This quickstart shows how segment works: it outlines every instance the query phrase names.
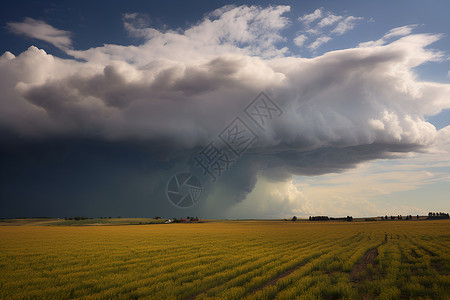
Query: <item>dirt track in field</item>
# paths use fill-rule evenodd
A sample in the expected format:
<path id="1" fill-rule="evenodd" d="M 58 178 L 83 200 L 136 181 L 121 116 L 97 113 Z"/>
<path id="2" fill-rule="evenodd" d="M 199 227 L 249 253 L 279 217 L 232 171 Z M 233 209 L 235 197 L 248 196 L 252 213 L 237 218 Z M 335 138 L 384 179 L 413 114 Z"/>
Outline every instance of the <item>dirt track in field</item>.
<path id="1" fill-rule="evenodd" d="M 378 256 L 378 252 L 376 248 L 374 248 L 367 251 L 359 263 L 355 264 L 350 274 L 351 280 L 355 282 L 359 280 L 357 275 L 363 271 L 368 267 L 366 266 L 370 264 L 374 265 L 376 257 Z"/>

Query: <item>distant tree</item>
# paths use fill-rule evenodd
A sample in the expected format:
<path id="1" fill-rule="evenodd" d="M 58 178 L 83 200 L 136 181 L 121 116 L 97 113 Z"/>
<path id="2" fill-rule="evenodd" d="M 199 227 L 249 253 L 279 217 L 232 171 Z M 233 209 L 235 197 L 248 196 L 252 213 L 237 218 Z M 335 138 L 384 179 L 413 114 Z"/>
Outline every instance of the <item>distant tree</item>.
<path id="1" fill-rule="evenodd" d="M 293 216 L 292 221 L 297 221 L 297 217 L 295 216 Z"/>
<path id="2" fill-rule="evenodd" d="M 419 219 L 419 215 L 417 215 L 416 218 Z"/>
<path id="3" fill-rule="evenodd" d="M 313 220 L 312 219 L 311 215 L 310 217 L 309 215 L 309 221 Z"/>

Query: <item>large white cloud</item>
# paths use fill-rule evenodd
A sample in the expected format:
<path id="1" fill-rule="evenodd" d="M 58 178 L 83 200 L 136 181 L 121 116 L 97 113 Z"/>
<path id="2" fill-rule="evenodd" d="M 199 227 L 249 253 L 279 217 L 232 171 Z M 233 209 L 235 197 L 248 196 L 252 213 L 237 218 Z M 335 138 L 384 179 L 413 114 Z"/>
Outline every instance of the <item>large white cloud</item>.
<path id="1" fill-rule="evenodd" d="M 138 46 L 107 45 L 86 50 L 66 50 L 76 59 L 60 59 L 32 46 L 17 57 L 8 52 L 0 57 L 0 86 L 2 93 L 0 104 L 0 127 L 5 135 L 24 138 L 85 137 L 116 141 L 127 140 L 164 141 L 180 150 L 204 146 L 263 89 L 282 107 L 284 112 L 260 138 L 251 152 L 253 156 L 248 162 L 253 166 L 249 178 L 259 173 L 273 179 L 289 178 L 290 174 L 320 174 L 340 171 L 354 166 L 361 161 L 385 157 L 391 152 L 415 151 L 434 143 L 438 132 L 424 117 L 450 107 L 450 84 L 419 81 L 414 72 L 415 66 L 441 58 L 440 53 L 427 49 L 440 36 L 431 34 L 411 34 L 409 27 L 392 31 L 378 41 L 363 44 L 359 47 L 330 52 L 310 59 L 289 56 L 281 32 L 290 22 L 282 15 L 290 9 L 286 6 L 264 8 L 227 6 L 207 15 L 204 20 L 186 30 L 164 31 L 142 27 L 136 28 L 130 20 L 135 16 L 130 14 L 125 19 L 127 29 L 133 34 L 143 37 L 145 42 Z M 313 22 L 322 17 L 319 10 L 312 15 L 303 17 L 304 22 Z M 330 15 L 323 21 L 323 26 L 334 24 L 342 18 Z M 338 34 L 345 32 L 353 23 L 353 19 L 340 27 Z M 386 39 L 400 36 L 389 44 Z M 68 47 L 70 42 L 65 41 L 60 48 Z"/>

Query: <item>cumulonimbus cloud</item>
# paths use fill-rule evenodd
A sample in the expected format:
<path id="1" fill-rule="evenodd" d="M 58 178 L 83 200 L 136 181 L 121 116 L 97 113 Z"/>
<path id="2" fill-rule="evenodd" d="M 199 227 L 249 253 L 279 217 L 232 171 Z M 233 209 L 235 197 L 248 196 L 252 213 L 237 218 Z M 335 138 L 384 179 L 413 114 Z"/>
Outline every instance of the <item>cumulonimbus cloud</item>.
<path id="1" fill-rule="evenodd" d="M 203 147 L 263 89 L 283 108 L 284 114 L 275 120 L 254 146 L 239 163 L 245 165 L 249 174 L 240 182 L 224 179 L 229 188 L 246 191 L 235 195 L 238 201 L 252 190 L 258 173 L 274 180 L 285 179 L 294 174 L 315 175 L 345 170 L 362 161 L 387 157 L 393 152 L 418 151 L 433 143 L 437 134 L 436 128 L 425 120 L 425 116 L 437 114 L 450 106 L 450 84 L 417 80 L 413 67 L 440 58 L 440 54 L 425 48 L 438 39 L 439 35 L 404 32 L 404 36 L 389 43 L 366 43 L 364 47 L 339 50 L 309 59 L 288 56 L 281 32 L 290 22 L 282 15 L 290 9 L 285 6 L 262 8 L 254 6 L 231 7 L 227 6 L 208 15 L 199 23 L 185 30 L 161 31 L 151 28 L 134 28 L 128 23 L 128 30 L 136 30 L 145 40 L 141 46 L 108 45 L 87 50 L 66 50 L 77 59 L 59 59 L 33 46 L 16 57 L 8 52 L 0 57 L 0 86 L 2 93 L 0 104 L 0 129 L 8 135 L 23 138 L 93 138 L 112 141 L 143 140 L 158 147 L 171 147 L 177 150 L 190 150 Z M 62 39 L 58 44 L 66 48 L 71 44 Z"/>

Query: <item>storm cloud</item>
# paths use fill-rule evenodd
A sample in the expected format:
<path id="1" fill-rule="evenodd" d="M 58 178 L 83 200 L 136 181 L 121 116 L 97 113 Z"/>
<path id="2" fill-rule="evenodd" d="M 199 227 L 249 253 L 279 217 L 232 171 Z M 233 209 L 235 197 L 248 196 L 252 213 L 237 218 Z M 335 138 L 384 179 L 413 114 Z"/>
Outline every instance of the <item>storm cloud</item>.
<path id="1" fill-rule="evenodd" d="M 147 210 L 160 214 L 169 214 L 174 211 L 163 197 L 167 181 L 176 170 L 189 168 L 188 159 L 204 147 L 262 91 L 281 107 L 283 114 L 272 120 L 264 132 L 257 129 L 258 139 L 234 165 L 206 192 L 209 196 L 191 211 L 219 218 L 222 208 L 232 206 L 246 198 L 252 191 L 260 175 L 271 181 L 286 181 L 293 175 L 317 175 L 342 172 L 362 162 L 417 151 L 423 151 L 435 141 L 439 131 L 424 118 L 450 107 L 450 85 L 418 80 L 413 69 L 426 62 L 440 60 L 443 54 L 426 48 L 441 37 L 435 34 L 412 34 L 413 26 L 394 29 L 376 41 L 362 43 L 358 47 L 329 52 L 313 58 L 291 56 L 281 32 L 291 21 L 282 15 L 289 11 L 289 7 L 226 6 L 206 15 L 204 19 L 187 29 L 161 31 L 153 28 L 137 27 L 131 21 L 137 14 L 129 14 L 124 18 L 125 26 L 131 35 L 142 38 L 142 44 L 137 46 L 106 45 L 86 50 L 65 50 L 74 59 L 61 59 L 33 46 L 16 56 L 6 51 L 0 58 L 0 129 L 3 148 L 13 140 L 18 148 L 40 149 L 50 141 L 59 150 L 76 141 L 84 145 L 78 154 L 63 155 L 62 161 L 69 161 L 65 168 L 80 167 L 67 177 L 72 187 L 75 182 L 84 182 L 76 194 L 71 194 L 66 201 L 75 208 L 77 200 L 89 198 L 92 203 L 86 211 L 97 214 L 101 205 L 94 202 L 123 201 L 114 212 L 122 210 L 131 215 Z M 89 163 L 103 158 L 124 161 L 134 157 L 124 172 L 117 161 L 113 173 L 128 174 L 130 182 L 110 177 L 95 193 L 83 179 L 84 174 L 94 169 L 101 173 L 108 168 L 99 161 L 95 167 Z M 65 192 L 42 194 L 37 190 L 21 196 L 10 188 L 4 195 L 11 199 L 36 196 L 45 208 L 52 205 Z M 3 178 L 26 176 L 21 172 L 3 171 Z M 122 193 L 100 193 L 112 184 L 115 191 L 123 184 Z M 57 174 L 63 169 L 47 165 L 42 166 Z M 127 158 L 113 151 L 126 148 Z M 14 156 L 18 150 L 3 150 Z M 72 44 L 64 39 L 63 48 Z"/>

